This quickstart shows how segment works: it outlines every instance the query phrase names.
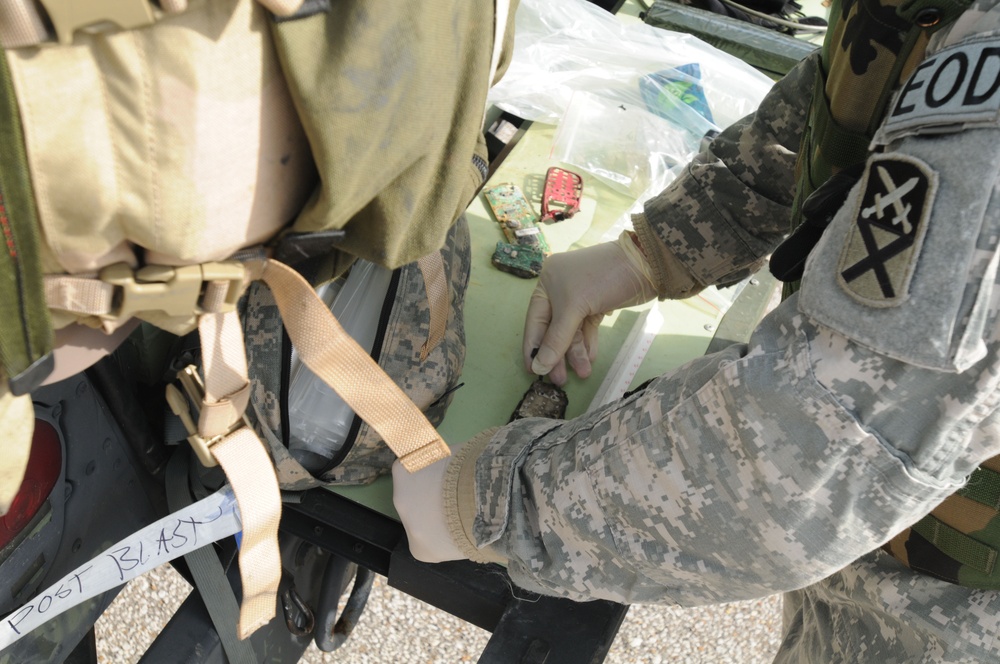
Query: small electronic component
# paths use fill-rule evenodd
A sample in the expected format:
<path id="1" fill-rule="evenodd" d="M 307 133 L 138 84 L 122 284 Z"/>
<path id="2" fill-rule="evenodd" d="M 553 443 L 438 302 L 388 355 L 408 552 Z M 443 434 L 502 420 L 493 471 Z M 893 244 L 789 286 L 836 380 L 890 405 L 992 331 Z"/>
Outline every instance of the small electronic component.
<path id="1" fill-rule="evenodd" d="M 557 222 L 571 218 L 580 208 L 580 201 L 582 196 L 583 182 L 580 175 L 557 167 L 552 167 L 547 170 L 544 190 L 542 198 L 541 217 L 541 222 Z"/>
<path id="2" fill-rule="evenodd" d="M 542 231 L 537 222 L 538 218 L 527 199 L 518 186 L 508 183 L 496 186 L 484 192 L 486 199 L 508 242 L 512 245 L 535 248 L 545 255 L 551 251 Z"/>
<path id="3" fill-rule="evenodd" d="M 492 264 L 500 270 L 522 278 L 535 278 L 539 276 L 545 255 L 535 247 L 515 245 L 501 241 L 497 243 L 495 251 L 492 257 Z"/>
<path id="4" fill-rule="evenodd" d="M 568 403 L 568 396 L 562 388 L 539 376 L 529 387 L 512 414 L 509 422 L 530 417 L 541 417 L 553 419 L 564 419 Z"/>
<path id="5" fill-rule="evenodd" d="M 696 62 L 642 76 L 639 82 L 640 91 L 648 110 L 665 119 L 676 122 L 683 126 L 688 125 L 689 112 L 686 113 L 682 106 L 690 107 L 709 123 L 715 123 L 703 87 L 700 82 L 701 78 L 700 67 Z"/>

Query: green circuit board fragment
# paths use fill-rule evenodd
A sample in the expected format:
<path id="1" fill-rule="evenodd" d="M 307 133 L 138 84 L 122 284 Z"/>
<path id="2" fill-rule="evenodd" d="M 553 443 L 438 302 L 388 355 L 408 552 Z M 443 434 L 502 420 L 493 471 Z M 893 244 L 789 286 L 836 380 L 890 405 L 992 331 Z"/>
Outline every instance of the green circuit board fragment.
<path id="1" fill-rule="evenodd" d="M 544 254 L 539 250 L 533 247 L 515 245 L 501 241 L 497 243 L 491 262 L 494 266 L 501 270 L 522 278 L 535 278 L 539 276 L 543 264 Z"/>
<path id="2" fill-rule="evenodd" d="M 517 185 L 506 183 L 484 191 L 486 199 L 508 242 L 513 245 L 534 248 L 544 254 L 552 253 L 538 223 L 538 216 L 533 210 L 529 202 Z"/>

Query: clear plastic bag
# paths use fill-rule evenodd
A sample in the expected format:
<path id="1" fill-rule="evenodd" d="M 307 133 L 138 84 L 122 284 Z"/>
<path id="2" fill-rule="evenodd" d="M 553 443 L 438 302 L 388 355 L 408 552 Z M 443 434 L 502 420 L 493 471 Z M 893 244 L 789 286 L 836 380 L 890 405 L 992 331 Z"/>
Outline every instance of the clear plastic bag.
<path id="1" fill-rule="evenodd" d="M 640 200 L 658 192 L 675 178 L 675 169 L 689 162 L 701 146 L 701 141 L 755 109 L 774 82 L 743 62 L 691 36 L 621 19 L 583 0 L 521 0 L 517 15 L 513 60 L 503 79 L 491 90 L 489 100 L 499 107 L 526 119 L 558 125 L 550 158 L 594 175 Z"/>
<path id="2" fill-rule="evenodd" d="M 488 102 L 528 120 L 558 125 L 576 91 L 590 92 L 608 99 L 639 105 L 643 104 L 642 81 L 666 70 L 683 70 L 684 66 L 696 62 L 700 70 L 700 82 L 715 126 L 725 127 L 753 110 L 773 84 L 772 80 L 740 60 L 690 35 L 669 31 L 617 17 L 584 0 L 521 0 L 516 17 L 515 43 L 512 61 L 503 78 L 490 92 Z M 704 133 L 694 112 L 684 121 L 692 133 Z"/>
<path id="3" fill-rule="evenodd" d="M 339 395 L 302 363 L 293 351 L 291 362 L 288 402 L 289 424 L 289 453 L 307 469 L 314 472 L 321 470 L 343 446 L 355 414 Z M 322 287 L 317 293 L 330 305 L 332 313 L 347 333 L 365 349 L 370 352 L 374 343 L 380 316 L 392 277 L 392 271 L 363 260 L 357 260 L 343 284 L 333 282 Z"/>
<path id="4" fill-rule="evenodd" d="M 670 131 L 663 118 L 636 105 L 612 100 L 587 92 L 576 92 L 555 135 L 551 157 L 555 160 L 571 165 L 603 179 L 610 184 L 627 192 L 637 199 L 647 190 L 660 191 L 674 176 L 671 170 L 686 163 L 696 148 L 699 140 L 686 132 Z"/>

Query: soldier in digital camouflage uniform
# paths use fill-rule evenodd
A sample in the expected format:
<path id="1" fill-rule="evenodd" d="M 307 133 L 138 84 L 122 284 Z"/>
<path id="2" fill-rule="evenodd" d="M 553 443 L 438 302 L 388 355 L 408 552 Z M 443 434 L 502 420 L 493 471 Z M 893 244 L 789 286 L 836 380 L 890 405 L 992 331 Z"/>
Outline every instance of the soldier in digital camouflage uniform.
<path id="1" fill-rule="evenodd" d="M 454 459 L 410 478 L 395 473 L 397 503 L 415 555 L 429 561 L 461 557 L 505 563 L 515 584 L 536 592 L 573 598 L 694 605 L 750 599 L 785 591 L 785 634 L 777 662 L 965 662 L 1000 661 L 1000 583 L 992 575 L 996 554 L 996 505 L 960 504 L 931 531 L 907 527 L 967 497 L 954 495 L 983 462 L 1000 453 L 1000 338 L 997 272 L 1000 208 L 995 200 L 1000 164 L 1000 9 L 993 0 L 958 6 L 891 2 L 835 5 L 826 45 L 780 80 L 756 113 L 727 130 L 636 218 L 636 243 L 646 260 L 624 273 L 636 286 L 612 305 L 644 298 L 651 284 L 660 297 L 685 297 L 711 284 L 731 283 L 755 271 L 801 216 L 802 200 L 831 176 L 861 162 L 860 179 L 831 210 L 832 221 L 810 255 L 800 287 L 761 323 L 749 342 L 694 361 L 620 401 L 571 421 L 522 420 L 472 439 Z M 562 354 L 579 373 L 587 373 L 586 321 L 610 308 L 602 301 L 582 305 L 572 322 L 574 342 L 526 339 L 526 352 L 541 345 L 533 370 L 565 375 Z M 976 533 L 950 570 L 908 559 L 963 531 Z M 557 326 L 559 280 L 580 275 L 548 263 L 536 297 Z M 819 67 L 825 74 L 827 112 L 809 110 Z"/>

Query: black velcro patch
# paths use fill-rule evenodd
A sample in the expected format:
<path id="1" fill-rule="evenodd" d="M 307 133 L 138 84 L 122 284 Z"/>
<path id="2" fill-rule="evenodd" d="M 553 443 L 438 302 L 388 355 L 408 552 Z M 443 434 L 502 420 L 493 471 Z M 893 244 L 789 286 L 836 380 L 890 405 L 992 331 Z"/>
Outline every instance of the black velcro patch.
<path id="1" fill-rule="evenodd" d="M 855 213 L 855 219 L 840 259 L 838 282 L 852 297 L 870 306 L 883 307 L 896 306 L 905 299 L 923 240 L 937 185 L 937 176 L 926 163 L 907 155 L 876 155 L 869 161 L 862 182 L 862 195 Z"/>

